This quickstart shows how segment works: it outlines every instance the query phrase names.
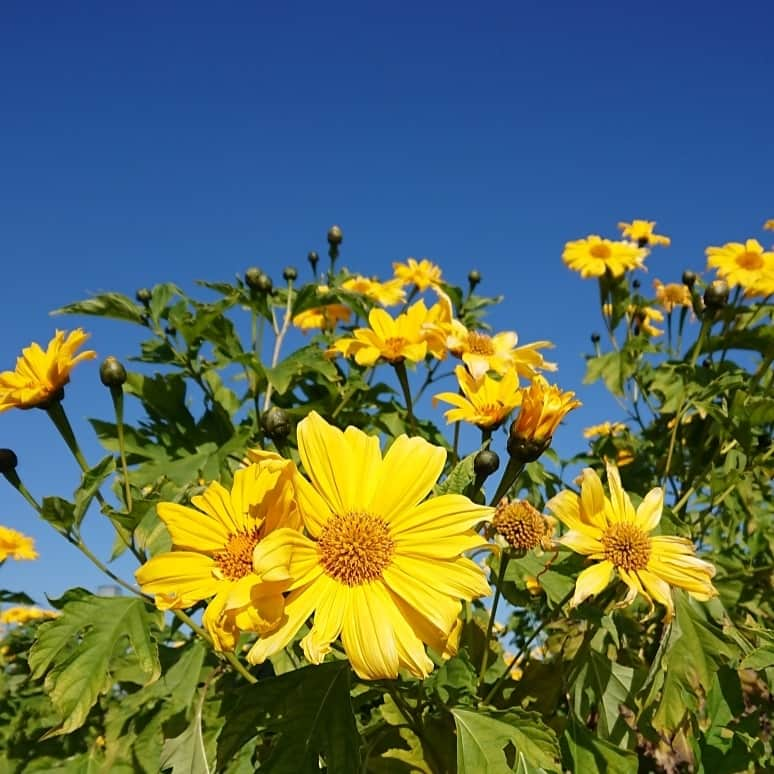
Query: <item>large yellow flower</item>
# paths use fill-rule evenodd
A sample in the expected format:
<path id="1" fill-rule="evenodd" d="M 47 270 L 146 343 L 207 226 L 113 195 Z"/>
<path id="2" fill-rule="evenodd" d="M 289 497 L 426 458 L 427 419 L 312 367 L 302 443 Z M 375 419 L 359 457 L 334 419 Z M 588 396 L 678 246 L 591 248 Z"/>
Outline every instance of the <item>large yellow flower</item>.
<path id="1" fill-rule="evenodd" d="M 419 261 L 413 258 L 408 258 L 406 263 L 394 262 L 393 267 L 396 278 L 400 280 L 403 284 L 415 284 L 420 291 L 424 291 L 429 287 L 437 285 L 441 281 L 442 275 L 441 268 L 427 259 L 422 259 Z"/>
<path id="2" fill-rule="evenodd" d="M 31 606 L 15 606 L 4 609 L 0 613 L 0 624 L 12 625 L 13 624 L 19 624 L 23 625 L 33 621 L 50 619 L 58 617 L 60 613 Z"/>
<path id="3" fill-rule="evenodd" d="M 503 375 L 514 369 L 521 378 L 533 379 L 539 370 L 556 370 L 556 365 L 545 361 L 543 357 L 537 350 L 554 346 L 548 341 L 539 341 L 517 347 L 518 338 L 516 332 L 502 332 L 492 336 L 481 332 L 469 330 L 457 319 L 451 321 L 449 334 L 446 340 L 446 346 L 453 355 L 462 359 L 475 379 L 479 379 L 490 370 Z"/>
<path id="4" fill-rule="evenodd" d="M 627 271 L 642 267 L 643 262 L 648 253 L 646 249 L 630 242 L 612 241 L 596 235 L 590 235 L 586 238 L 567 242 L 563 252 L 562 259 L 569 268 L 580 273 L 582 278 L 599 277 L 608 272 L 614 277 L 619 277 Z"/>
<path id="5" fill-rule="evenodd" d="M 656 225 L 656 221 L 634 220 L 630 223 L 624 222 L 618 222 L 618 228 L 622 231 L 622 236 L 636 242 L 640 247 L 651 246 L 669 246 L 672 240 L 666 236 L 655 234 L 654 231 Z"/>
<path id="6" fill-rule="evenodd" d="M 527 389 L 522 391 L 522 401 L 520 411 L 510 430 L 510 437 L 519 441 L 539 444 L 549 441 L 560 423 L 569 412 L 582 404 L 575 397 L 575 393 L 571 391 L 563 391 L 556 385 L 549 384 L 546 379 L 538 375 Z"/>
<path id="7" fill-rule="evenodd" d="M 774 291 L 774 252 L 766 251 L 756 239 L 748 239 L 744 244 L 733 242 L 727 243 L 721 247 L 707 247 L 708 266 L 716 269 L 719 276 L 725 280 L 731 287 L 739 285 L 750 295 L 767 295 Z"/>
<path id="8" fill-rule="evenodd" d="M 398 437 L 383 457 L 377 440 L 354 427 L 339 431 L 313 412 L 298 425 L 298 451 L 311 484 L 298 475 L 294 484 L 308 537 L 294 530 L 281 530 L 259 544 L 254 554 L 257 566 L 264 562 L 264 554 L 292 546 L 290 569 L 293 580 L 281 627 L 256 641 L 247 658 L 252 663 L 260 663 L 289 644 L 304 622 L 314 613 L 313 625 L 301 642 L 308 661 L 320 664 L 338 636 L 356 673 L 364 679 L 395 678 L 402 667 L 420 678 L 434 669 L 423 644 L 442 655 L 455 653 L 462 602 L 490 593 L 483 569 L 461 554 L 488 545 L 473 526 L 490 517 L 493 509 L 477 505 L 462 495 L 448 494 L 424 500 L 443 470 L 447 452 L 420 438 Z"/>
<path id="9" fill-rule="evenodd" d="M 391 306 L 405 302 L 405 292 L 403 288 L 403 284 L 399 279 L 395 279 L 382 282 L 359 275 L 346 279 L 342 284 L 343 289 L 366 296 L 384 306 Z"/>
<path id="10" fill-rule="evenodd" d="M 264 462 L 236 471 L 231 492 L 215 481 L 201 495 L 191 498 L 193 508 L 169 502 L 159 503 L 157 511 L 172 537 L 173 550 L 153 557 L 136 571 L 136 578 L 145 593 L 155 595 L 156 606 L 163 610 L 183 608 L 212 597 L 204 613 L 203 622 L 218 649 L 232 650 L 241 631 L 267 631 L 279 624 L 283 611 L 283 592 L 288 586 L 287 563 L 288 551 L 265 552 L 260 563 L 253 564 L 253 550 L 272 532 L 282 527 L 300 528 L 300 518 L 294 503 L 290 463 Z"/>
<path id="11" fill-rule="evenodd" d="M 596 562 L 578 575 L 571 605 L 578 605 L 586 598 L 603 590 L 617 573 L 630 589 L 621 604 L 630 604 L 640 593 L 649 601 L 652 610 L 654 600 L 666 607 L 666 621 L 671 620 L 674 614 L 671 586 L 683 588 L 698 600 L 705 601 L 718 594 L 710 581 L 716 572 L 711 564 L 696 557 L 694 547 L 690 540 L 674 536 L 652 536 L 648 534 L 659 524 L 663 506 L 663 489 L 654 487 L 643 499 L 636 511 L 622 486 L 617 467 L 608 463 L 607 474 L 610 497 L 605 496 L 599 476 L 590 468 L 584 469 L 580 483 L 580 496 L 569 490 L 561 492 L 548 502 L 547 506 L 569 529 L 558 542 Z"/>
<path id="12" fill-rule="evenodd" d="M 14 407 L 23 408 L 31 408 L 45 404 L 51 399 L 69 382 L 70 372 L 76 364 L 86 359 L 93 359 L 97 354 L 89 349 L 75 356 L 75 352 L 90 336 L 79 327 L 67 336 L 65 331 L 56 331 L 54 337 L 49 343 L 45 352 L 36 342 L 25 348 L 17 359 L 15 371 L 0 372 L 0 412 Z"/>
<path id="13" fill-rule="evenodd" d="M 0 563 L 10 557 L 17 560 L 33 560 L 39 558 L 35 548 L 33 538 L 25 535 L 11 528 L 0 525 Z"/>
<path id="14" fill-rule="evenodd" d="M 316 330 L 316 329 L 331 330 L 340 322 L 344 323 L 349 322 L 351 315 L 351 311 L 347 306 L 340 304 L 329 304 L 323 306 L 311 308 L 303 311 L 293 317 L 292 321 L 294 325 L 303 331 Z"/>
<path id="15" fill-rule="evenodd" d="M 464 366 L 456 366 L 455 371 L 462 394 L 455 392 L 443 392 L 435 395 L 433 399 L 434 406 L 439 401 L 444 401 L 455 407 L 445 412 L 445 417 L 448 423 L 464 420 L 484 429 L 493 429 L 499 427 L 516 407 L 521 404 L 522 394 L 518 387 L 518 377 L 515 371 L 509 371 L 499 380 L 486 374 L 479 380 L 474 379 Z"/>
<path id="16" fill-rule="evenodd" d="M 377 308 L 371 310 L 369 317 L 370 328 L 358 328 L 353 332 L 353 336 L 337 340 L 328 351 L 329 356 L 340 354 L 346 357 L 353 357 L 359 365 L 372 366 L 380 359 L 394 364 L 402 361 L 419 362 L 425 358 L 428 350 L 427 335 L 424 327 L 428 312 L 424 302 L 420 300 L 396 318 L 392 318 L 385 310 Z"/>
<path id="17" fill-rule="evenodd" d="M 656 301 L 664 308 L 667 313 L 671 313 L 676 306 L 681 306 L 692 307 L 692 299 L 690 290 L 685 284 L 679 283 L 671 283 L 665 284 L 657 279 L 652 283 L 656 294 Z"/>

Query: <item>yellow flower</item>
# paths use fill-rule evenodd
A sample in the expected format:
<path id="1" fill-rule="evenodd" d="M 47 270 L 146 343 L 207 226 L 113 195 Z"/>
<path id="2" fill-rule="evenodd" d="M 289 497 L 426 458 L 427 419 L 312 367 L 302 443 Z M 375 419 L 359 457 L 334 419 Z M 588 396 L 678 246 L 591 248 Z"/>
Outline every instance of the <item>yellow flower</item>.
<path id="1" fill-rule="evenodd" d="M 447 337 L 446 346 L 453 355 L 463 360 L 474 379 L 479 379 L 490 370 L 503 375 L 514 369 L 519 376 L 528 379 L 534 378 L 539 370 L 556 370 L 556 365 L 545 361 L 537 350 L 554 346 L 549 341 L 540 341 L 517 347 L 518 338 L 516 332 L 503 332 L 490 336 L 481 332 L 468 330 L 459 320 L 451 320 L 451 331 Z"/>
<path id="2" fill-rule="evenodd" d="M 439 401 L 444 401 L 456 407 L 446 411 L 445 416 L 448 423 L 462 420 L 476 425 L 480 428 L 491 429 L 499 427 L 513 410 L 521 403 L 521 392 L 518 388 L 518 377 L 515 371 L 509 371 L 500 379 L 495 379 L 486 374 L 479 380 L 474 379 L 464 366 L 456 366 L 455 371 L 462 394 L 455 392 L 445 392 L 435 395 L 433 399 L 434 406 Z"/>
<path id="3" fill-rule="evenodd" d="M 770 219 L 764 222 L 763 229 L 766 230 L 774 230 L 774 219 Z"/>
<path id="4" fill-rule="evenodd" d="M 622 433 L 627 430 L 626 424 L 619 422 L 612 423 L 608 421 L 588 427 L 583 432 L 584 438 L 591 439 L 603 436 L 614 436 Z"/>
<path id="5" fill-rule="evenodd" d="M 401 281 L 394 279 L 383 282 L 358 275 L 345 280 L 342 284 L 342 288 L 348 291 L 364 295 L 384 306 L 391 306 L 405 302 L 405 292 Z"/>
<path id="6" fill-rule="evenodd" d="M 624 238 L 628 238 L 642 247 L 649 246 L 669 246 L 671 243 L 671 238 L 653 233 L 656 225 L 656 221 L 634 220 L 630 223 L 624 222 L 618 222 L 618 227 L 621 231 Z"/>
<path id="7" fill-rule="evenodd" d="M 17 624 L 23 625 L 33 621 L 49 619 L 57 617 L 61 614 L 57 612 L 43 609 L 31 606 L 16 606 L 7 608 L 0 613 L 0 624 L 4 624 L 8 625 Z"/>
<path id="8" fill-rule="evenodd" d="M 634 452 L 630 449 L 623 448 L 617 450 L 616 453 L 615 463 L 619 468 L 631 464 L 635 459 Z M 605 456 L 605 463 L 609 462 Z"/>
<path id="9" fill-rule="evenodd" d="M 658 310 L 649 306 L 643 306 L 637 307 L 632 305 L 627 308 L 627 315 L 633 323 L 635 327 L 635 332 L 639 331 L 648 336 L 658 336 L 663 334 L 663 330 L 655 327 L 654 323 L 660 323 L 664 321 L 664 315 Z"/>
<path id="10" fill-rule="evenodd" d="M 429 352 L 438 359 L 444 359 L 447 352 L 447 340 L 452 331 L 453 309 L 452 301 L 446 293 L 435 285 L 433 289 L 438 296 L 438 301 L 428 309 L 425 321 L 422 325 Z"/>
<path id="11" fill-rule="evenodd" d="M 774 292 L 774 252 L 765 251 L 760 243 L 754 239 L 748 239 L 744 244 L 733 242 L 727 243 L 721 247 L 707 247 L 708 266 L 716 269 L 719 277 L 723 278 L 731 287 L 739 285 L 750 295 L 767 295 Z"/>
<path id="12" fill-rule="evenodd" d="M 501 535 L 512 548 L 518 551 L 527 551 L 539 547 L 548 548 L 554 525 L 526 500 L 517 500 L 509 501 L 504 497 L 497 507 L 492 521 L 492 525 L 497 533 Z"/>
<path id="13" fill-rule="evenodd" d="M 286 615 L 280 628 L 258 640 L 247 655 L 250 663 L 260 663 L 289 644 L 304 622 L 314 613 L 313 624 L 301 643 L 308 661 L 319 664 L 338 637 L 355 671 L 363 679 L 396 678 L 401 667 L 421 678 L 432 672 L 433 662 L 426 656 L 425 643 L 442 655 L 454 654 L 459 633 L 461 602 L 490 593 L 484 570 L 462 553 L 488 545 L 473 527 L 490 516 L 493 509 L 477 505 L 462 495 L 448 494 L 424 500 L 445 467 L 446 451 L 418 437 L 399 436 L 382 457 L 378 440 L 353 427 L 338 431 L 313 411 L 298 426 L 298 452 L 311 484 L 298 474 L 294 483 L 308 537 L 294 530 L 281 530 L 259 544 L 254 557 L 259 564 L 266 553 L 292 546 L 290 569 L 293 580 L 285 605 Z"/>
<path id="14" fill-rule="evenodd" d="M 572 605 L 578 605 L 586 598 L 602 591 L 610 582 L 616 572 L 629 588 L 622 605 L 630 604 L 638 594 L 642 594 L 653 608 L 653 600 L 665 606 L 667 622 L 673 618 L 674 610 L 671 587 L 676 586 L 684 589 L 698 600 L 705 601 L 718 594 L 710 581 L 716 572 L 711 564 L 697 558 L 691 541 L 677 536 L 652 536 L 648 534 L 660 523 L 663 505 L 663 489 L 654 487 L 644 498 L 635 512 L 629 496 L 623 489 L 617 467 L 607 464 L 607 474 L 610 497 L 605 496 L 600 479 L 591 468 L 585 469 L 580 479 L 580 496 L 569 490 L 562 491 L 548 502 L 547 507 L 570 529 L 558 542 L 596 562 L 582 571 L 577 579 Z"/>
<path id="15" fill-rule="evenodd" d="M 671 283 L 665 284 L 656 278 L 653 283 L 656 295 L 656 301 L 669 313 L 673 311 L 676 306 L 681 306 L 692 307 L 692 299 L 690 291 L 688 287 L 681 283 Z"/>
<path id="16" fill-rule="evenodd" d="M 145 593 L 154 594 L 157 607 L 162 610 L 184 608 L 213 596 L 204 613 L 203 622 L 218 650 L 233 650 L 241 630 L 263 632 L 279 624 L 283 614 L 283 591 L 288 587 L 287 556 L 279 552 L 265 555 L 262 562 L 253 564 L 253 549 L 280 527 L 300 527 L 300 518 L 293 501 L 291 463 L 263 462 L 236 471 L 231 492 L 215 481 L 200 495 L 191 499 L 193 508 L 169 502 L 160 503 L 157 509 L 172 538 L 173 550 L 153 557 L 136 571 L 135 577 Z"/>
<path id="17" fill-rule="evenodd" d="M 0 563 L 10 557 L 17 560 L 33 560 L 39 558 L 35 548 L 33 538 L 25 535 L 11 528 L 0 525 Z"/>
<path id="18" fill-rule="evenodd" d="M 27 409 L 42 405 L 54 397 L 69 382 L 70 372 L 76 364 L 86 359 L 96 358 L 96 352 L 89 350 L 82 352 L 76 356 L 75 352 L 90 336 L 79 328 L 66 335 L 65 331 L 56 331 L 54 337 L 49 343 L 45 352 L 36 342 L 25 348 L 17 359 L 15 371 L 0 372 L 0 412 L 15 407 Z"/>
<path id="19" fill-rule="evenodd" d="M 340 322 L 344 323 L 349 322 L 351 315 L 351 311 L 347 306 L 340 304 L 330 304 L 305 310 L 294 316 L 292 321 L 295 326 L 304 331 L 319 329 L 326 330 L 332 330 Z"/>
<path id="20" fill-rule="evenodd" d="M 648 251 L 630 242 L 612 241 L 595 235 L 590 235 L 586 238 L 572 241 L 566 243 L 562 258 L 566 265 L 571 269 L 580 273 L 582 278 L 599 277 L 608 272 L 614 277 L 619 277 L 629 270 L 637 268 L 641 268 Z"/>
<path id="21" fill-rule="evenodd" d="M 380 359 L 392 363 L 396 363 L 405 361 L 420 362 L 425 358 L 428 348 L 424 326 L 429 311 L 421 300 L 394 319 L 385 310 L 378 308 L 372 309 L 369 315 L 370 328 L 358 328 L 353 332 L 353 336 L 337 340 L 327 353 L 330 357 L 340 354 L 346 357 L 353 357 L 359 365 L 372 366 Z"/>
<path id="22" fill-rule="evenodd" d="M 396 278 L 400 280 L 402 284 L 415 284 L 420 291 L 425 291 L 428 287 L 437 285 L 441 280 L 441 269 L 426 258 L 418 262 L 413 258 L 408 258 L 406 263 L 394 262 L 393 267 Z"/>
<path id="23" fill-rule="evenodd" d="M 582 404 L 574 398 L 575 393 L 571 391 L 563 391 L 556 385 L 551 385 L 541 376 L 536 376 L 531 385 L 523 391 L 522 404 L 518 415 L 510 429 L 510 439 L 537 444 L 549 442 L 561 421 L 572 410 Z"/>

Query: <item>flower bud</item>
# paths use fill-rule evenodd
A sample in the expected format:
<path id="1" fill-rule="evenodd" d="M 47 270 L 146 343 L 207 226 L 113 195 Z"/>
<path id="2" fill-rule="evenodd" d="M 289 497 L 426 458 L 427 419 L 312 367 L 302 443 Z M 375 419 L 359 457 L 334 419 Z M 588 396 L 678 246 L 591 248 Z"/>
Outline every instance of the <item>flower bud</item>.
<path id="1" fill-rule="evenodd" d="M 319 261 L 319 254 L 315 251 L 309 251 L 307 258 L 313 270 L 316 271 L 316 267 Z"/>
<path id="2" fill-rule="evenodd" d="M 635 290 L 639 290 L 641 286 L 641 283 L 639 279 L 634 279 L 632 282 L 632 288 Z"/>
<path id="3" fill-rule="evenodd" d="M 291 266 L 287 266 L 283 271 L 283 278 L 288 282 L 296 280 L 298 276 L 297 268 Z"/>
<path id="4" fill-rule="evenodd" d="M 18 466 L 18 459 L 16 454 L 10 449 L 2 448 L 4 449 L 0 449 L 0 474 L 4 474 L 12 472 Z"/>
<path id="5" fill-rule="evenodd" d="M 592 343 L 596 345 L 600 342 L 601 338 L 600 334 L 595 332 L 591 334 L 591 339 Z"/>
<path id="6" fill-rule="evenodd" d="M 280 440 L 285 438 L 290 434 L 291 428 L 290 418 L 285 410 L 275 406 L 269 409 L 262 417 L 262 426 L 267 435 L 274 440 Z"/>
<path id="7" fill-rule="evenodd" d="M 513 432 L 516 423 L 514 422 L 511 427 L 511 431 L 507 443 L 507 449 L 510 457 L 522 463 L 532 462 L 536 460 L 549 448 L 552 438 L 549 437 L 543 440 L 530 439 L 526 439 Z"/>
<path id="8" fill-rule="evenodd" d="M 473 292 L 478 284 L 481 282 L 481 275 L 479 271 L 475 270 L 471 270 L 468 275 L 468 280 L 469 284 L 470 292 Z"/>
<path id="9" fill-rule="evenodd" d="M 141 288 L 136 291 L 136 297 L 137 301 L 147 306 L 151 300 L 152 294 L 151 290 L 147 288 Z"/>
<path id="10" fill-rule="evenodd" d="M 723 280 L 714 280 L 706 287 L 703 298 L 705 305 L 708 310 L 715 311 L 721 309 L 728 302 L 729 294 L 729 285 Z"/>
<path id="11" fill-rule="evenodd" d="M 697 275 L 693 271 L 687 270 L 682 273 L 682 283 L 690 289 L 692 289 L 697 279 Z"/>
<path id="12" fill-rule="evenodd" d="M 332 225 L 327 233 L 327 238 L 328 242 L 331 247 L 338 247 L 343 241 L 343 233 L 341 228 L 337 225 Z"/>
<path id="13" fill-rule="evenodd" d="M 260 268 L 254 267 L 250 267 L 245 273 L 245 281 L 248 286 L 249 287 L 254 290 L 258 290 L 258 282 L 263 273 Z"/>
<path id="14" fill-rule="evenodd" d="M 166 326 L 165 329 L 165 334 L 168 336 L 172 337 L 176 336 L 177 332 L 175 327 L 173 326 Z"/>
<path id="15" fill-rule="evenodd" d="M 100 378 L 103 385 L 111 388 L 116 387 L 120 387 L 126 382 L 127 376 L 126 370 L 119 360 L 113 356 L 108 356 L 103 362 L 100 367 Z"/>
<path id="16" fill-rule="evenodd" d="M 499 457 L 495 452 L 488 449 L 483 449 L 476 454 L 473 462 L 474 468 L 474 472 L 477 478 L 484 479 L 493 474 L 498 470 L 500 462 Z"/>

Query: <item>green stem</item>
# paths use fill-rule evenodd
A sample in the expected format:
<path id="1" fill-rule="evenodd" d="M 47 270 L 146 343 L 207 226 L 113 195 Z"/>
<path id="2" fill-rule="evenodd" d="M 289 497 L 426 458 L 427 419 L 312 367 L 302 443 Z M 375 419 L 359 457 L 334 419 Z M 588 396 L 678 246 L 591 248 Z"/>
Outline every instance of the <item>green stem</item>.
<path id="1" fill-rule="evenodd" d="M 408 418 L 412 431 L 416 432 L 417 428 L 413 410 L 413 405 L 409 383 L 406 369 L 405 362 L 401 360 L 392 363 L 403 392 L 406 405 L 406 409 Z"/>
<path id="2" fill-rule="evenodd" d="M 409 727 L 421 742 L 423 750 L 427 751 L 428 759 L 426 762 L 434 774 L 443 774 L 445 770 L 435 750 L 429 742 L 424 733 L 423 727 L 420 719 L 415 716 L 398 692 L 390 682 L 386 682 L 385 687 L 392 698 L 396 706 L 406 720 Z"/>
<path id="3" fill-rule="evenodd" d="M 516 480 L 523 469 L 525 463 L 515 460 L 514 458 L 510 458 L 497 489 L 490 503 L 491 506 L 496 506 L 505 495 Z"/>
<path id="4" fill-rule="evenodd" d="M 274 328 L 276 335 L 271 367 L 274 368 L 278 362 L 283 341 L 289 329 L 291 322 L 292 303 L 293 293 L 293 283 L 291 279 L 288 282 L 287 299 L 284 319 L 281 330 L 277 328 L 276 321 L 273 309 Z M 271 382 L 268 382 L 263 405 L 264 414 L 270 407 L 273 388 Z"/>
<path id="5" fill-rule="evenodd" d="M 76 460 L 81 468 L 84 473 L 89 470 L 88 464 L 79 446 L 73 430 L 65 412 L 61 401 L 55 400 L 46 409 L 49 416 Z M 104 503 L 100 493 L 97 493 L 100 504 Z"/>
<path id="6" fill-rule="evenodd" d="M 496 618 L 497 609 L 500 598 L 506 570 L 509 560 L 509 554 L 504 550 L 500 559 L 498 575 L 496 583 L 494 596 L 487 627 L 479 675 L 479 685 L 483 684 L 486 671 L 488 664 L 488 657 L 489 645 Z"/>
<path id="7" fill-rule="evenodd" d="M 127 513 L 131 513 L 133 506 L 128 468 L 126 457 L 124 428 L 123 417 L 123 386 L 116 386 L 110 388 L 111 397 L 113 402 L 115 412 L 118 444 L 124 482 L 126 506 Z"/>
<path id="8" fill-rule="evenodd" d="M 42 511 L 41 507 L 26 487 L 24 486 L 15 470 L 12 470 L 2 473 L 9 482 L 24 498 L 39 515 L 42 515 Z"/>

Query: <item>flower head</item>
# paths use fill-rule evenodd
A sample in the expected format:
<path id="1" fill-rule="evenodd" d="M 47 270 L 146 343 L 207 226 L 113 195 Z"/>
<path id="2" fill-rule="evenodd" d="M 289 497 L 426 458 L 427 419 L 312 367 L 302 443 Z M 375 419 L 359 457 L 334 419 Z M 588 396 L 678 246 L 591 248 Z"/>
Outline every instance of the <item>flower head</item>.
<path id="1" fill-rule="evenodd" d="M 569 490 L 562 491 L 548 502 L 547 507 L 570 529 L 557 541 L 576 552 L 587 556 L 596 562 L 582 571 L 577 579 L 572 605 L 578 605 L 586 598 L 603 590 L 617 573 L 630 589 L 621 604 L 630 604 L 641 593 L 653 607 L 654 600 L 666 607 L 666 620 L 672 620 L 674 609 L 671 586 L 681 587 L 697 599 L 705 601 L 718 594 L 711 582 L 716 570 L 711 564 L 696 557 L 693 544 L 687 539 L 674 536 L 652 536 L 648 534 L 659 524 L 663 506 L 663 489 L 654 487 L 643 499 L 636 511 L 622 486 L 617 467 L 608 463 L 607 474 L 610 497 L 605 496 L 598 474 L 588 467 L 580 478 L 580 496 Z"/>
<path id="2" fill-rule="evenodd" d="M 656 221 L 634 220 L 630 223 L 624 222 L 618 222 L 618 227 L 621 231 L 623 237 L 637 243 L 640 247 L 651 246 L 669 246 L 672 240 L 666 236 L 655 234 L 654 231 L 656 225 Z"/>
<path id="3" fill-rule="evenodd" d="M 640 332 L 647 336 L 657 337 L 663 334 L 663 330 L 655 327 L 655 323 L 660 323 L 664 321 L 663 313 L 654 307 L 646 306 L 637 306 L 631 305 L 627 310 L 627 314 L 635 328 L 635 332 Z"/>
<path id="4" fill-rule="evenodd" d="M 454 368 L 462 394 L 455 392 L 445 392 L 435 395 L 433 399 L 434 406 L 440 400 L 455 406 L 444 414 L 448 423 L 464 420 L 485 429 L 493 429 L 499 427 L 513 410 L 520 404 L 522 399 L 521 392 L 518 388 L 518 377 L 515 371 L 509 371 L 499 380 L 485 374 L 478 380 L 474 379 L 463 365 Z"/>
<path id="5" fill-rule="evenodd" d="M 340 304 L 330 304 L 322 306 L 311 308 L 301 312 L 293 317 L 292 321 L 295 326 L 304 331 L 319 329 L 324 330 L 332 330 L 339 322 L 348 323 L 351 317 L 351 311 L 347 306 Z"/>
<path id="6" fill-rule="evenodd" d="M 384 306 L 391 306 L 405 302 L 405 294 L 402 281 L 395 279 L 382 282 L 375 279 L 370 279 L 361 275 L 357 275 L 344 281 L 341 286 L 345 290 L 363 295 Z"/>
<path id="7" fill-rule="evenodd" d="M 502 536 L 512 548 L 518 551 L 527 551 L 541 546 L 546 549 L 550 541 L 550 536 L 553 531 L 553 524 L 527 501 L 523 500 L 508 501 L 505 497 L 498 505 L 492 520 L 492 525 L 498 534 Z"/>
<path id="8" fill-rule="evenodd" d="M 667 313 L 671 313 L 677 305 L 692 308 L 692 298 L 690 290 L 684 283 L 671 283 L 665 284 L 657 279 L 652 283 L 656 294 L 656 301 L 664 308 Z"/>
<path id="9" fill-rule="evenodd" d="M 766 251 L 756 239 L 748 239 L 744 244 L 733 242 L 727 243 L 721 247 L 708 247 L 706 251 L 708 266 L 716 269 L 718 276 L 725 280 L 732 287 L 738 285 L 744 289 L 747 295 L 768 295 L 774 291 L 774 252 Z"/>
<path id="10" fill-rule="evenodd" d="M 281 551 L 265 558 L 261 563 L 253 564 L 253 551 L 269 534 L 282 527 L 299 527 L 300 521 L 293 499 L 290 464 L 267 461 L 236 471 L 230 492 L 215 481 L 200 495 L 192 498 L 192 508 L 169 502 L 160 503 L 157 509 L 172 538 L 173 550 L 153 557 L 137 570 L 136 578 L 145 593 L 155 595 L 156 606 L 163 610 L 185 608 L 199 601 L 212 598 L 204 613 L 203 622 L 219 650 L 232 650 L 241 631 L 267 631 L 278 625 L 283 614 L 283 593 L 289 580 Z"/>
<path id="11" fill-rule="evenodd" d="M 632 269 L 641 268 L 648 251 L 630 242 L 614 241 L 602 238 L 596 235 L 590 235 L 586 238 L 572 241 L 566 243 L 562 258 L 566 265 L 571 269 L 580 273 L 582 278 L 599 277 L 608 272 L 614 277 L 618 277 Z"/>
<path id="12" fill-rule="evenodd" d="M 588 427 L 583 432 L 584 438 L 591 439 L 604 436 L 613 436 L 621 434 L 627 430 L 626 424 L 619 422 L 612 423 L 608 421 Z"/>
<path id="13" fill-rule="evenodd" d="M 394 262 L 393 267 L 396 278 L 400 280 L 403 284 L 415 284 L 419 290 L 423 291 L 432 286 L 436 286 L 441 280 L 441 268 L 427 259 L 422 259 L 418 261 L 413 258 L 408 258 L 406 263 Z"/>
<path id="14" fill-rule="evenodd" d="M 50 619 L 58 617 L 61 614 L 56 611 L 47 610 L 32 606 L 13 606 L 0 611 L 0 624 L 10 625 L 15 624 L 23 625 L 33 621 Z"/>
<path id="15" fill-rule="evenodd" d="M 25 535 L 11 528 L 0 525 L 0 563 L 10 557 L 17 560 L 33 560 L 39 558 L 35 548 L 33 538 Z"/>
<path id="16" fill-rule="evenodd" d="M 301 643 L 308 661 L 319 664 L 338 637 L 355 671 L 364 679 L 395 678 L 402 667 L 419 678 L 431 673 L 434 664 L 425 653 L 425 643 L 442 655 L 456 652 L 461 602 L 490 593 L 483 569 L 461 554 L 488 545 L 473 527 L 490 516 L 493 509 L 477 505 L 462 495 L 447 494 L 425 500 L 444 467 L 446 452 L 421 438 L 398 437 L 383 457 L 378 440 L 351 426 L 341 432 L 312 411 L 298 426 L 298 452 L 311 483 L 297 474 L 294 484 L 308 537 L 295 530 L 281 530 L 256 547 L 255 563 L 263 561 L 264 554 L 292 547 L 289 569 L 293 578 L 281 627 L 256 641 L 247 658 L 252 663 L 260 663 L 289 644 L 306 620 L 314 614 L 313 624 Z"/>
<path id="17" fill-rule="evenodd" d="M 764 222 L 763 227 L 764 230 L 773 230 L 774 232 L 774 219 L 768 219 L 768 220 Z"/>
<path id="18" fill-rule="evenodd" d="M 17 359 L 15 371 L 0 372 L 0 412 L 14 407 L 26 409 L 44 405 L 56 396 L 69 381 L 71 371 L 76 364 L 87 359 L 93 359 L 97 354 L 89 349 L 75 356 L 75 352 L 89 337 L 89 335 L 79 328 L 69 333 L 57 330 L 54 337 L 49 343 L 45 351 L 36 342 L 25 348 Z"/>

